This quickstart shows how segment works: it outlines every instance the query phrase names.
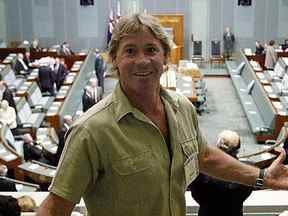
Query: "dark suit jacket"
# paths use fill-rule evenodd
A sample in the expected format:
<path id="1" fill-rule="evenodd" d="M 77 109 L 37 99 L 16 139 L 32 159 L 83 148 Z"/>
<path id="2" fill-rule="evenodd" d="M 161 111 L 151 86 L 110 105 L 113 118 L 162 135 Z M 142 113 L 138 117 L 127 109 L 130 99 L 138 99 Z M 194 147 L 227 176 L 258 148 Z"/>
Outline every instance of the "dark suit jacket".
<path id="1" fill-rule="evenodd" d="M 65 145 L 65 135 L 68 130 L 68 126 L 67 128 L 64 124 L 59 131 L 57 133 L 59 139 L 59 143 L 57 149 L 56 155 L 55 156 L 55 160 L 53 165 L 56 166 L 58 165 L 61 155 Z"/>
<path id="2" fill-rule="evenodd" d="M 264 53 L 264 48 L 261 44 L 261 46 L 257 47 L 256 48 L 255 54 L 260 55 Z"/>
<path id="3" fill-rule="evenodd" d="M 101 100 L 102 96 L 102 89 L 101 87 L 97 87 L 97 95 L 94 96 L 98 97 L 96 99 L 92 97 L 85 92 L 88 90 L 84 89 L 84 92 L 82 96 L 82 100 L 83 112 L 87 111 L 87 110 L 99 101 Z"/>
<path id="4" fill-rule="evenodd" d="M 9 106 L 14 108 L 16 113 L 17 113 L 16 106 L 13 95 L 10 89 L 9 90 L 7 86 L 5 86 L 5 92 L 4 90 L 2 100 L 6 100 L 8 102 Z"/>
<path id="5" fill-rule="evenodd" d="M 55 81 L 57 89 L 58 90 L 59 90 L 63 83 L 67 74 L 68 74 L 68 72 L 64 66 L 63 64 L 59 64 L 59 67 L 57 71 L 55 71 L 56 75 L 55 73 Z"/>
<path id="6" fill-rule="evenodd" d="M 25 161 L 32 160 L 39 160 L 43 157 L 42 152 L 40 149 L 35 146 L 35 143 L 32 144 L 28 143 L 24 143 L 23 145 L 24 153 L 24 157 Z"/>
<path id="7" fill-rule="evenodd" d="M 28 65 L 31 63 L 30 57 L 29 59 L 26 57 L 25 56 L 23 60 L 29 69 L 30 68 L 32 68 Z"/>
<path id="8" fill-rule="evenodd" d="M 94 63 L 96 75 L 98 82 L 98 86 L 102 87 L 103 91 L 104 89 L 104 73 L 105 69 L 104 65 L 104 61 L 101 55 L 97 55 L 95 59 L 95 63 Z"/>
<path id="9" fill-rule="evenodd" d="M 16 75 L 20 75 L 20 71 L 24 71 L 28 72 L 28 69 L 26 71 L 20 61 L 17 59 L 14 66 L 14 70 Z M 23 59 L 24 63 L 25 63 L 25 62 Z M 28 64 L 27 67 L 28 68 Z"/>
<path id="10" fill-rule="evenodd" d="M 0 216 L 20 216 L 21 214 L 21 210 L 19 205 L 17 199 L 11 196 L 0 195 Z"/>
<path id="11" fill-rule="evenodd" d="M 14 182 L 9 181 L 3 178 L 0 178 L 0 191 L 6 191 L 4 192 L 12 191 L 16 192 L 17 190 L 16 191 L 16 186 Z"/>
<path id="12" fill-rule="evenodd" d="M 51 93 L 52 93 L 54 86 L 55 78 L 55 74 L 49 66 L 41 66 L 39 69 L 39 73 L 38 75 L 40 88 L 42 92 L 49 91 Z"/>
<path id="13" fill-rule="evenodd" d="M 243 216 L 243 203 L 246 199 L 251 193 L 253 188 L 235 183 L 226 182 L 212 178 L 203 174 L 200 174 L 189 187 L 192 193 L 192 196 L 199 205 L 200 205 L 198 213 L 198 216 L 225 215 L 223 216 Z"/>

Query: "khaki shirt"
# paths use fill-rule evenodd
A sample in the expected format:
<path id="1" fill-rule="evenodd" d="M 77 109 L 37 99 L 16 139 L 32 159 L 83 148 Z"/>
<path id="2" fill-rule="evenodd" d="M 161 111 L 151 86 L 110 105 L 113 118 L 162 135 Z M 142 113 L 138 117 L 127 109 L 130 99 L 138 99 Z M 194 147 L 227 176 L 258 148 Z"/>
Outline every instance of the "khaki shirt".
<path id="1" fill-rule="evenodd" d="M 197 156 L 207 145 L 199 130 L 195 110 L 189 101 L 183 96 L 161 89 L 161 96 L 165 106 L 169 127 L 170 142 L 172 153 L 172 161 L 169 156 L 169 152 L 163 136 L 157 126 L 141 112 L 132 106 L 118 84 L 111 95 L 107 97 L 94 106 L 77 121 L 69 131 L 66 144 L 54 179 L 50 188 L 51 192 L 76 204 L 83 197 L 89 216 L 165 216 L 185 216 L 185 199 L 184 194 L 187 186 L 199 173 Z"/>

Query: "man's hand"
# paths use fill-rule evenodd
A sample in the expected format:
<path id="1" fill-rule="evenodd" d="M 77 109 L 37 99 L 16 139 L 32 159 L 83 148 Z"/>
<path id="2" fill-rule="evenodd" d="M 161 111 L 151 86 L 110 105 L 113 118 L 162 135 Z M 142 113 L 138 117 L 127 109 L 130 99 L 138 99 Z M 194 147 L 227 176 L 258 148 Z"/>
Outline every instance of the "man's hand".
<path id="1" fill-rule="evenodd" d="M 282 149 L 280 154 L 267 169 L 267 173 L 265 177 L 264 178 L 264 185 L 265 187 L 277 190 L 288 190 L 288 169 L 283 163 L 286 157 L 286 154 L 284 149 Z"/>

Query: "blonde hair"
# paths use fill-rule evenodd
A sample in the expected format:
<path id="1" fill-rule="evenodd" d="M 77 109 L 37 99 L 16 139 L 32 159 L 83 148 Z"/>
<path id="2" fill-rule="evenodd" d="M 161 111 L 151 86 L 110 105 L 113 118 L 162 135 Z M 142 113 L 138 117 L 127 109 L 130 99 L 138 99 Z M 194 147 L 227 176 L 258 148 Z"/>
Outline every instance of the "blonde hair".
<path id="1" fill-rule="evenodd" d="M 161 25 L 160 24 L 158 19 L 150 15 L 146 14 L 141 14 L 137 13 L 130 16 L 128 16 L 122 17 L 116 25 L 113 31 L 111 40 L 109 45 L 108 52 L 111 61 L 112 60 L 116 57 L 116 54 L 119 47 L 121 39 L 124 37 L 134 33 L 141 32 L 145 27 L 149 29 L 154 36 L 159 40 L 164 50 L 164 54 L 167 59 L 170 54 L 171 50 L 169 43 L 169 40 Z"/>
<path id="2" fill-rule="evenodd" d="M 16 200 L 18 200 L 18 204 L 20 207 L 22 212 L 30 212 L 35 211 L 36 207 L 36 203 L 35 200 L 30 197 L 30 196 L 25 195 L 20 197 Z"/>

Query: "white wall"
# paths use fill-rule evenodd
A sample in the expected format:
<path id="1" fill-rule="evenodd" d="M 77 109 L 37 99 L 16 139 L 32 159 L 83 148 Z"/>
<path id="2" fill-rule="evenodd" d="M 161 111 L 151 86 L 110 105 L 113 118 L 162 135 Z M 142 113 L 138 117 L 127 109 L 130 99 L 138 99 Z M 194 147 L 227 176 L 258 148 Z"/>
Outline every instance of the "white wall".
<path id="1" fill-rule="evenodd" d="M 6 22 L 5 7 L 5 3 L 4 1 L 6 0 L 0 0 L 0 40 L 6 41 Z"/>

